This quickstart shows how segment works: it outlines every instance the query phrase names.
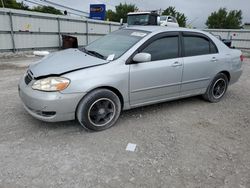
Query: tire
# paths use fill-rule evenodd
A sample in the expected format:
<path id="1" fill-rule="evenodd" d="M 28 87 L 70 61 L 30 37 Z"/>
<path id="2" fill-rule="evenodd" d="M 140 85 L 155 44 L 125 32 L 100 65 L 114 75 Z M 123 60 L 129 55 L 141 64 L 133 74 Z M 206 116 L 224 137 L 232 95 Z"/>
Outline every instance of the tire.
<path id="1" fill-rule="evenodd" d="M 218 73 L 209 85 L 205 94 L 202 95 L 203 98 L 208 101 L 212 103 L 215 103 L 220 101 L 224 96 L 227 90 L 228 86 L 228 79 L 226 75 L 222 73 Z"/>
<path id="2" fill-rule="evenodd" d="M 111 91 L 107 89 L 96 89 L 85 96 L 80 102 L 77 108 L 76 115 L 77 118 L 80 124 L 85 128 L 89 130 L 98 131 L 104 130 L 109 128 L 114 125 L 119 117 L 121 110 L 121 103 L 119 98 L 116 94 Z"/>

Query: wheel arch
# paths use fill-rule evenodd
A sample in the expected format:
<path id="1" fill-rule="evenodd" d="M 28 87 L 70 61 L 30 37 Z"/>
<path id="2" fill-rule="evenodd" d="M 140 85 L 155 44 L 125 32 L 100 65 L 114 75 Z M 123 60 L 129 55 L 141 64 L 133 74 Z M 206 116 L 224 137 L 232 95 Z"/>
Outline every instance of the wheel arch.
<path id="1" fill-rule="evenodd" d="M 225 70 L 218 73 L 222 73 L 226 75 L 228 79 L 228 82 L 230 82 L 231 76 L 229 72 Z"/>
<path id="2" fill-rule="evenodd" d="M 117 88 L 110 86 L 100 86 L 102 87 L 98 87 L 96 88 L 91 90 L 90 92 L 97 89 L 107 89 L 115 93 L 118 97 L 121 103 L 121 109 L 123 109 L 124 103 L 124 99 L 121 93 Z"/>
<path id="3" fill-rule="evenodd" d="M 87 92 L 87 94 L 95 90 L 100 89 L 107 89 L 111 91 L 117 95 L 121 103 L 121 109 L 123 109 L 124 104 L 124 100 L 122 95 L 120 91 L 117 89 L 111 86 L 102 86 L 94 88 Z M 77 110 L 80 103 L 84 98 L 86 95 L 82 97 L 82 98 L 77 105 L 75 111 L 75 120 L 77 117 Z"/>
<path id="4" fill-rule="evenodd" d="M 121 103 L 121 107 L 123 110 L 124 103 L 124 99 L 121 93 L 117 88 L 110 86 L 98 86 L 100 87 L 93 88 L 87 92 L 87 94 L 82 97 L 82 99 L 78 102 L 81 103 L 79 102 L 89 93 L 90 93 L 95 90 L 100 89 L 106 89 L 111 91 L 117 95 Z M 78 107 L 79 104 L 78 103 L 76 110 L 78 108 Z"/>

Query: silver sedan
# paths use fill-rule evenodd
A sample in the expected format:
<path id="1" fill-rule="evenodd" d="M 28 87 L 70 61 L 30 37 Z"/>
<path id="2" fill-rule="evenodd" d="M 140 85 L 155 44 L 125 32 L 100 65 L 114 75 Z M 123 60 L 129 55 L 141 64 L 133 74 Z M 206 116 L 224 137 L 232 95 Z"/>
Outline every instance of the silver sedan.
<path id="1" fill-rule="evenodd" d="M 69 49 L 51 54 L 40 61 L 30 65 L 25 75 L 20 79 L 19 88 L 19 94 L 26 110 L 37 119 L 50 122 L 63 121 L 77 119 L 84 128 L 97 131 L 107 129 L 116 123 L 121 111 L 133 108 L 196 95 L 202 95 L 204 99 L 210 102 L 217 102 L 221 100 L 227 91 L 228 85 L 236 82 L 242 74 L 242 55 L 241 51 L 229 48 L 214 36 L 205 32 L 183 28 L 174 28 L 155 26 L 140 26 L 121 29 L 105 36 L 80 49 Z"/>

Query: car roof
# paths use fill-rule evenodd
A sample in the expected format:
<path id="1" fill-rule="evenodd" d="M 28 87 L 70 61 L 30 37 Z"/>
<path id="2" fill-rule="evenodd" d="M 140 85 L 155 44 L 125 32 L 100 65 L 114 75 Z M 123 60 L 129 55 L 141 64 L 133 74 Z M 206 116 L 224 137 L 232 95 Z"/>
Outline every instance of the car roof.
<path id="1" fill-rule="evenodd" d="M 145 14 L 150 14 L 152 12 L 146 11 L 144 12 L 130 12 L 126 15 L 132 15 Z"/>
<path id="2" fill-rule="evenodd" d="M 157 14 L 157 15 L 159 14 L 155 11 L 140 11 L 142 12 L 138 11 L 140 12 L 130 12 L 126 15 L 130 16 L 128 15 L 134 15 L 147 14 L 153 14 L 153 15 Z"/>
<path id="3" fill-rule="evenodd" d="M 128 26 L 124 29 L 142 30 L 141 31 L 153 32 L 151 33 L 156 32 L 156 33 L 160 32 L 175 31 L 186 31 L 193 32 L 206 33 L 200 30 L 195 29 L 191 29 L 182 27 L 175 27 L 159 26 Z"/>
<path id="4" fill-rule="evenodd" d="M 174 27 L 160 26 L 156 26 L 150 25 L 152 26 L 128 26 L 125 28 L 124 29 L 138 30 L 143 31 L 150 32 L 152 34 L 157 34 L 163 32 L 172 32 L 170 31 L 176 32 L 174 31 L 178 32 L 185 31 L 190 32 L 194 32 L 203 34 L 207 36 L 211 39 L 216 43 L 216 45 L 220 47 L 220 50 L 225 50 L 226 52 L 229 48 L 224 44 L 217 38 L 211 34 L 207 32 L 200 30 L 196 29 L 192 29 L 181 27 Z"/>

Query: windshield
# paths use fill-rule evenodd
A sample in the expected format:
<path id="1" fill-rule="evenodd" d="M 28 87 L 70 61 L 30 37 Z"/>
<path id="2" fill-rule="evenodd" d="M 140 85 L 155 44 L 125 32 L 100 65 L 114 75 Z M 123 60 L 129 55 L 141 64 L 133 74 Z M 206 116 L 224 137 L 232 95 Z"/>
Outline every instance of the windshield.
<path id="1" fill-rule="evenodd" d="M 137 14 L 133 15 L 128 15 L 127 21 L 128 25 L 148 25 L 149 21 L 149 15 L 147 14 Z"/>
<path id="2" fill-rule="evenodd" d="M 111 60 L 119 58 L 122 55 L 128 50 L 135 44 L 148 34 L 148 32 L 146 31 L 125 29 L 121 30 L 118 30 L 98 39 L 90 44 L 88 46 L 84 48 L 84 51 L 89 54 L 100 58 L 105 59 Z"/>

